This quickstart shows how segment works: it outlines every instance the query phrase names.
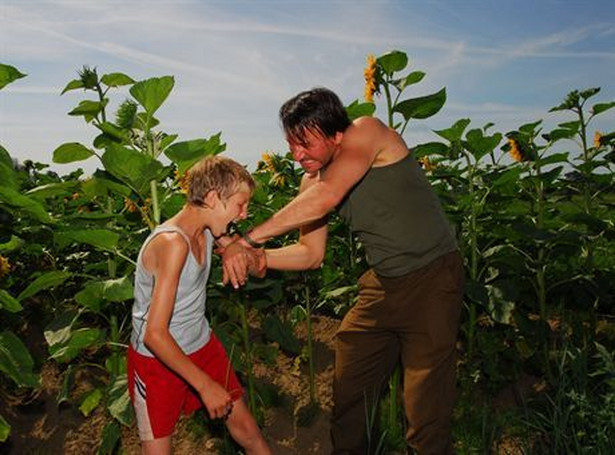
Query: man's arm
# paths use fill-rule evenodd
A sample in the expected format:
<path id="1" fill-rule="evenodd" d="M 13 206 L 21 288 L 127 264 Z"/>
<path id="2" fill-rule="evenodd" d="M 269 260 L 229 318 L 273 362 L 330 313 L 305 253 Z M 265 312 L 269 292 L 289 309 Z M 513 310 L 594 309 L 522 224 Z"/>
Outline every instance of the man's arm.
<path id="1" fill-rule="evenodd" d="M 386 126 L 376 118 L 365 118 L 354 124 L 345 132 L 340 151 L 336 157 L 330 162 L 320 179 L 299 195 L 283 208 L 266 221 L 253 229 L 250 233 L 250 238 L 258 243 L 262 243 L 271 238 L 322 218 L 338 205 L 345 196 L 360 179 L 367 173 L 379 151 L 376 146 L 381 136 L 386 130 Z"/>
<path id="2" fill-rule="evenodd" d="M 327 234 L 327 225 L 328 217 L 325 215 L 320 219 L 305 225 L 301 226 L 299 239 L 297 243 L 284 247 L 276 249 L 265 249 L 267 268 L 278 270 L 293 270 L 297 271 L 318 268 L 323 263 L 326 248 Z M 317 180 L 306 175 L 302 179 L 299 191 L 301 194 L 309 190 L 312 186 L 316 184 Z"/>
<path id="3" fill-rule="evenodd" d="M 281 248 L 264 250 L 265 262 L 259 274 L 262 277 L 267 269 L 286 270 L 304 270 L 318 268 L 321 264 L 325 254 L 327 235 L 327 216 L 323 216 L 320 220 L 315 221 L 301 227 L 299 239 L 297 243 Z M 249 267 L 243 266 L 246 255 L 262 254 L 262 250 L 247 248 L 240 242 L 236 242 L 223 253 L 223 284 L 230 282 L 235 289 L 245 284 Z M 300 184 L 299 193 L 305 192 L 317 182 L 317 178 L 304 175 Z"/>

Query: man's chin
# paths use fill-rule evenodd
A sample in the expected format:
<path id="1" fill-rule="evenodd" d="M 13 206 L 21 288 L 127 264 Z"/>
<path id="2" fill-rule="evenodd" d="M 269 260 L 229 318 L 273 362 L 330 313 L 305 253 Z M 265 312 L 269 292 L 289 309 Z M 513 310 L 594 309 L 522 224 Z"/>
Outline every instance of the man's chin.
<path id="1" fill-rule="evenodd" d="M 302 166 L 305 172 L 310 175 L 314 175 L 318 173 L 320 170 L 322 166 L 318 163 L 313 162 L 313 163 L 308 164 Z"/>

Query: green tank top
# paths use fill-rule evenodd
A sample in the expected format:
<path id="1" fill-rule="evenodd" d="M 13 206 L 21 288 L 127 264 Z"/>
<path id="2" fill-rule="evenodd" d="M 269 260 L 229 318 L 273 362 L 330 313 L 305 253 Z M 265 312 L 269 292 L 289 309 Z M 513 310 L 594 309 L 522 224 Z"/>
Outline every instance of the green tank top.
<path id="1" fill-rule="evenodd" d="M 358 236 L 365 250 L 367 262 L 380 275 L 387 277 L 400 276 L 424 266 L 439 257 L 457 249 L 455 237 L 443 211 L 439 200 L 417 161 L 410 154 L 399 161 L 382 167 L 372 167 L 351 191 L 338 207 L 340 214 Z"/>

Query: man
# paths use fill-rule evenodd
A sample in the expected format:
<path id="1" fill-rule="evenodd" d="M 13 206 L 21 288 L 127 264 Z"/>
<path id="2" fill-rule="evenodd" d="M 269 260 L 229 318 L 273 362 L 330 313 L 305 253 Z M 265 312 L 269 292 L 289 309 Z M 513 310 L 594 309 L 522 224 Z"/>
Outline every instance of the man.
<path id="1" fill-rule="evenodd" d="M 463 264 L 455 240 L 435 193 L 400 135 L 376 118 L 362 117 L 351 122 L 339 98 L 328 89 L 318 88 L 297 94 L 280 108 L 280 117 L 293 158 L 305 169 L 298 196 L 268 220 L 247 232 L 225 255 L 225 277 L 236 287 L 244 283 L 247 265 L 263 255 L 262 244 L 271 238 L 296 228 L 300 229 L 299 242 L 283 248 L 263 250 L 267 268 L 284 270 L 301 270 L 319 267 L 324 258 L 327 236 L 327 214 L 337 207 L 362 242 L 370 269 L 359 279 L 359 301 L 344 317 L 336 337 L 336 364 L 331 435 L 335 454 L 367 454 L 365 408 L 374 404 L 400 358 L 403 366 L 404 398 L 408 426 L 407 443 L 422 454 L 444 454 L 452 452 L 450 429 L 455 393 L 455 345 L 463 291 Z"/>

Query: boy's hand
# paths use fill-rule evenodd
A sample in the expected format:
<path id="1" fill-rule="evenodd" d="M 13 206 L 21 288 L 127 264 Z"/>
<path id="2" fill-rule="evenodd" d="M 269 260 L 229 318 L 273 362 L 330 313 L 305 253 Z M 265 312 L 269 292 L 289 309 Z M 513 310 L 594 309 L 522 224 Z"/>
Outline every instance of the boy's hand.
<path id="1" fill-rule="evenodd" d="M 260 278 L 262 278 L 265 276 L 267 269 L 267 265 L 266 254 L 263 248 L 253 249 L 249 250 L 249 262 L 248 273 L 253 276 Z"/>
<path id="2" fill-rule="evenodd" d="M 227 417 L 231 412 L 233 405 L 232 399 L 229 393 L 219 384 L 213 380 L 209 380 L 199 393 L 200 397 L 208 411 L 209 416 L 213 419 Z"/>
<path id="3" fill-rule="evenodd" d="M 226 246 L 222 254 L 223 270 L 223 284 L 225 285 L 230 281 L 232 285 L 235 289 L 245 284 L 250 264 L 249 252 L 237 241 Z"/>

